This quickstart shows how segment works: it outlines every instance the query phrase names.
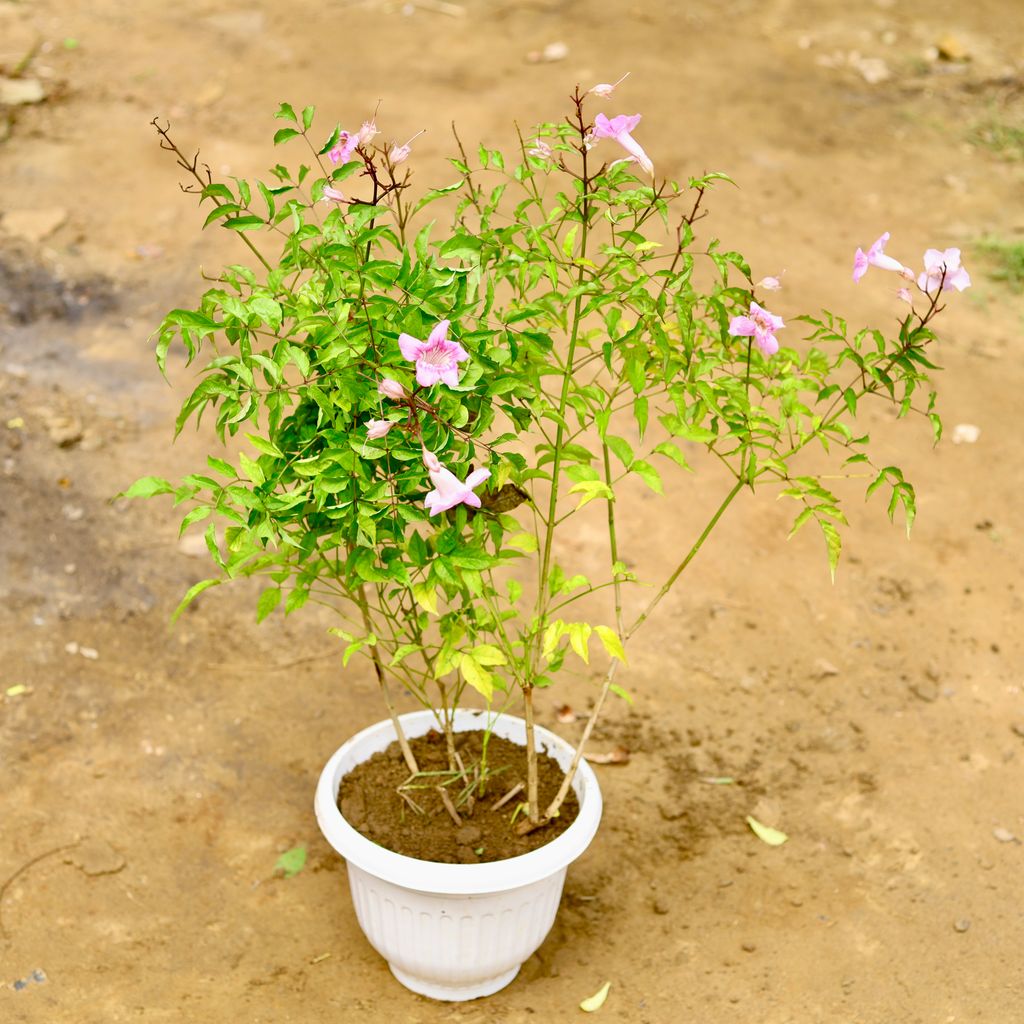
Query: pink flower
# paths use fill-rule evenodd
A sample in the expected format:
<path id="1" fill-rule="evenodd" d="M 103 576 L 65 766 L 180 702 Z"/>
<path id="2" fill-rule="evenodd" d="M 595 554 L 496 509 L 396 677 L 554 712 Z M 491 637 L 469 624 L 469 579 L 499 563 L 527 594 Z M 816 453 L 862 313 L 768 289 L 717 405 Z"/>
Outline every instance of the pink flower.
<path id="1" fill-rule="evenodd" d="M 406 392 L 403 386 L 396 381 L 390 378 L 384 378 L 378 386 L 378 394 L 391 400 L 396 401 L 400 401 L 404 400 L 406 396 Z"/>
<path id="2" fill-rule="evenodd" d="M 383 438 L 392 428 L 396 424 L 392 421 L 384 420 L 369 420 L 367 426 L 367 440 L 377 440 Z"/>
<path id="3" fill-rule="evenodd" d="M 415 363 L 417 383 L 426 388 L 440 381 L 450 387 L 457 387 L 459 380 L 457 363 L 469 359 L 468 354 L 458 342 L 447 339 L 449 320 L 442 320 L 433 329 L 425 342 L 404 333 L 399 336 L 399 347 L 404 358 Z"/>
<path id="4" fill-rule="evenodd" d="M 610 96 L 614 90 L 625 78 L 629 76 L 630 72 L 627 72 L 615 82 L 610 84 L 606 83 L 601 83 L 591 88 L 588 92 L 603 98 Z"/>
<path id="5" fill-rule="evenodd" d="M 959 248 L 951 248 L 944 251 L 929 248 L 924 255 L 925 270 L 918 276 L 917 282 L 920 289 L 929 294 L 940 288 L 945 291 L 951 288 L 961 291 L 970 286 L 971 281 L 967 271 L 961 265 L 961 253 Z"/>
<path id="6" fill-rule="evenodd" d="M 441 465 L 435 454 L 423 448 L 423 461 L 435 489 L 428 493 L 425 498 L 425 504 L 431 517 L 462 503 L 475 508 L 481 507 L 481 499 L 474 493 L 474 489 L 490 477 L 490 471 L 484 468 L 478 469 L 469 474 L 464 483 L 459 481 L 451 471 Z"/>
<path id="7" fill-rule="evenodd" d="M 357 145 L 365 145 L 371 142 L 379 132 L 375 124 L 375 120 L 371 119 L 370 121 L 364 121 L 356 136 Z"/>
<path id="8" fill-rule="evenodd" d="M 765 355 L 772 355 L 778 351 L 779 345 L 774 332 L 785 326 L 782 318 L 774 315 L 752 301 L 748 315 L 731 318 L 729 329 L 731 335 L 753 337 L 756 344 Z"/>
<path id="9" fill-rule="evenodd" d="M 553 152 L 550 146 L 545 140 L 539 138 L 534 140 L 533 146 L 527 150 L 527 154 L 541 159 L 550 160 L 553 158 Z"/>
<path id="10" fill-rule="evenodd" d="M 632 137 L 631 133 L 641 120 L 641 115 L 619 115 L 611 119 L 607 118 L 602 112 L 596 115 L 593 133 L 595 139 L 608 138 L 618 142 L 646 172 L 653 175 L 653 163 L 643 149 Z"/>
<path id="11" fill-rule="evenodd" d="M 359 133 L 351 133 L 341 130 L 334 146 L 329 150 L 327 155 L 333 164 L 344 164 L 350 162 L 353 152 L 360 143 Z"/>
<path id="12" fill-rule="evenodd" d="M 853 273 L 853 282 L 859 282 L 866 272 L 869 266 L 873 266 L 886 270 L 896 271 L 909 280 L 913 279 L 913 272 L 898 261 L 884 254 L 884 248 L 890 237 L 890 232 L 884 232 L 865 253 L 858 247 L 855 254 Z"/>
<path id="13" fill-rule="evenodd" d="M 340 191 L 330 186 L 325 184 L 322 191 L 322 197 L 323 201 L 332 201 L 339 204 L 346 201 L 344 194 Z"/>
<path id="14" fill-rule="evenodd" d="M 897 298 L 913 306 L 913 299 L 909 289 L 903 287 L 898 290 L 896 294 Z"/>
<path id="15" fill-rule="evenodd" d="M 767 276 L 763 278 L 755 284 L 755 288 L 760 288 L 767 291 L 777 291 L 782 289 L 781 277 L 786 273 L 784 269 L 778 277 L 772 276 Z"/>
<path id="16" fill-rule="evenodd" d="M 393 144 L 389 152 L 388 157 L 392 164 L 397 166 L 407 160 L 411 153 L 411 143 L 426 131 L 425 129 L 413 135 L 404 145 Z"/>

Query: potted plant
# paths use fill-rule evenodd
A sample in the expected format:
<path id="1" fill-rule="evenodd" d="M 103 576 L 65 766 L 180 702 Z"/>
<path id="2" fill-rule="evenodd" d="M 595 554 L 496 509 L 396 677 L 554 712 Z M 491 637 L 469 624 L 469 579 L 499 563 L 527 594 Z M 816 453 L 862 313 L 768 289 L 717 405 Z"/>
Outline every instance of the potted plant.
<path id="1" fill-rule="evenodd" d="M 225 268 L 194 309 L 171 310 L 158 331 L 157 358 L 162 372 L 171 344 L 180 343 L 200 377 L 177 418 L 246 442 L 234 461 L 211 454 L 207 470 L 176 483 L 145 476 L 124 493 L 132 497 L 169 493 L 187 509 L 181 529 L 208 519 L 205 537 L 218 574 L 191 587 L 175 615 L 206 588 L 244 576 L 264 579 L 256 618 L 316 602 L 337 612 L 342 664 L 357 654 L 371 663 L 388 718 L 345 743 L 329 760 L 316 791 L 316 813 L 327 840 L 347 858 L 356 911 L 369 937 L 407 987 L 444 1000 L 474 998 L 506 985 L 552 925 L 567 864 L 588 846 L 601 816 L 601 793 L 582 753 L 609 694 L 629 698 L 616 680 L 630 642 L 739 496 L 765 487 L 796 502 L 792 533 L 812 522 L 821 530 L 833 574 L 846 521 L 831 476 L 861 477 L 912 525 L 915 491 L 896 466 L 876 463 L 856 415 L 868 398 L 894 403 L 901 418 L 922 413 L 942 433 L 928 381 L 933 322 L 946 292 L 970 284 L 956 250 L 929 250 L 919 274 L 884 253 L 888 235 L 855 256 L 855 282 L 872 266 L 896 274 L 901 312 L 893 331 L 858 330 L 831 314 L 799 317 L 807 338 L 782 347 L 783 319 L 765 307 L 779 279 L 755 280 L 743 256 L 695 236 L 709 190 L 730 179 L 714 172 L 679 183 L 660 180 L 635 134 L 641 116 L 601 113 L 615 85 L 573 93 L 567 118 L 519 137 L 513 157 L 482 145 L 470 154 L 456 135 L 455 181 L 418 192 L 409 169 L 411 143 L 379 145 L 374 121 L 315 140 L 312 111 L 281 104 L 275 143 L 305 147 L 306 164 L 274 167 L 269 181 L 218 182 L 154 120 L 162 145 L 176 156 L 211 223 L 237 233 L 248 260 Z M 639 485 L 661 495 L 663 470 L 686 471 L 698 455 L 725 465 L 731 481 L 697 535 L 681 545 L 653 590 L 640 590 L 626 560 L 620 513 Z M 536 693 L 554 685 L 567 660 L 588 663 L 593 654 L 605 661 L 604 677 L 576 749 L 535 724 Z M 573 566 L 557 542 L 581 520 L 602 523 L 607 545 Z M 411 855 L 401 846 L 419 827 L 455 835 L 455 853 Z M 393 782 L 373 776 L 346 795 L 345 780 L 382 763 Z M 399 715 L 395 695 L 403 692 L 424 710 Z M 583 600 L 607 610 L 597 618 L 575 611 Z M 498 745 L 508 740 L 518 752 L 499 766 Z M 433 219 L 439 207 L 452 216 L 446 231 Z M 499 823 L 484 840 L 484 817 Z M 389 833 L 383 811 L 399 819 Z"/>

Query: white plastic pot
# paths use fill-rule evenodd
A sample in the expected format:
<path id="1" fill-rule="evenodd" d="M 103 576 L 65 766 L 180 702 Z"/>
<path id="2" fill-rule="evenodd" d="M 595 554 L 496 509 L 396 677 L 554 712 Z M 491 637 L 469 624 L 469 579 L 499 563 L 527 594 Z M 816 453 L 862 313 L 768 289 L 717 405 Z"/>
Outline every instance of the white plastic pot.
<path id="1" fill-rule="evenodd" d="M 391 852 L 366 838 L 345 821 L 336 804 L 341 779 L 357 765 L 385 748 L 396 738 L 391 721 L 383 721 L 355 735 L 331 756 L 321 775 L 315 797 L 316 818 L 326 839 L 348 862 L 348 876 L 358 921 L 372 946 L 386 959 L 394 976 L 411 991 L 440 1000 L 462 1001 L 492 994 L 512 982 L 524 961 L 539 947 L 553 924 L 568 865 L 585 851 L 598 828 L 603 799 L 593 770 L 582 760 L 572 784 L 581 808 L 577 818 L 565 832 L 543 847 L 514 858 L 482 864 L 452 864 L 424 861 Z M 516 717 L 460 709 L 455 713 L 454 728 L 458 732 L 482 729 L 491 718 L 494 734 L 525 746 L 525 723 Z M 537 746 L 567 770 L 575 751 L 567 742 L 544 728 L 536 727 Z M 418 737 L 438 726 L 432 713 L 425 711 L 400 716 L 407 737 Z"/>

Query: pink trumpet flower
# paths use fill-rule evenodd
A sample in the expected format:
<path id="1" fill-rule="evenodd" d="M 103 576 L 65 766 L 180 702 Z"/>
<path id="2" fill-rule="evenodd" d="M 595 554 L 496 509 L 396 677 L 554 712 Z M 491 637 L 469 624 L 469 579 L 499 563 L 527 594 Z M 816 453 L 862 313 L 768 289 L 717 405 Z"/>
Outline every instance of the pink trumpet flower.
<path id="1" fill-rule="evenodd" d="M 341 130 L 334 146 L 329 150 L 327 154 L 333 165 L 349 163 L 353 153 L 360 142 L 359 133 L 351 133 Z"/>
<path id="2" fill-rule="evenodd" d="M 898 272 L 905 278 L 909 280 L 913 279 L 913 272 L 895 259 L 884 254 L 884 248 L 890 237 L 890 232 L 884 232 L 872 245 L 866 254 L 858 247 L 855 254 L 853 273 L 853 282 L 859 282 L 866 272 L 869 266 L 873 266 L 886 270 Z"/>
<path id="3" fill-rule="evenodd" d="M 772 355 L 778 351 L 779 345 L 774 332 L 784 327 L 783 319 L 764 309 L 755 302 L 751 302 L 749 313 L 731 319 L 729 329 L 731 335 L 753 337 L 755 343 L 765 355 Z"/>
<path id="4" fill-rule="evenodd" d="M 425 129 L 417 133 L 408 140 L 403 145 L 393 144 L 389 152 L 388 157 L 392 164 L 397 166 L 407 160 L 411 153 L 411 143 L 426 131 Z"/>
<path id="5" fill-rule="evenodd" d="M 356 134 L 357 145 L 365 145 L 371 142 L 379 132 L 376 126 L 374 118 L 369 121 L 364 121 L 360 129 Z"/>
<path id="6" fill-rule="evenodd" d="M 756 288 L 760 288 L 766 291 L 776 291 L 781 290 L 782 286 L 781 277 L 786 273 L 785 269 L 777 276 L 767 276 L 758 281 L 755 285 Z"/>
<path id="7" fill-rule="evenodd" d="M 440 381 L 450 387 L 455 387 L 459 384 L 458 363 L 469 359 L 469 355 L 458 342 L 453 341 L 447 338 L 449 320 L 439 321 L 425 342 L 404 333 L 399 336 L 399 347 L 404 358 L 415 363 L 417 383 L 424 387 L 428 387 Z"/>
<path id="8" fill-rule="evenodd" d="M 553 157 L 553 152 L 549 144 L 544 139 L 536 138 L 532 147 L 526 150 L 527 154 L 542 159 L 551 160 Z"/>
<path id="9" fill-rule="evenodd" d="M 961 265 L 961 252 L 959 248 L 951 248 L 944 251 L 929 248 L 924 255 L 925 270 L 918 276 L 917 283 L 919 288 L 929 295 L 939 289 L 946 290 L 954 288 L 960 292 L 971 285 L 969 274 Z"/>
<path id="10" fill-rule="evenodd" d="M 340 204 L 346 201 L 344 194 L 340 191 L 330 186 L 325 184 L 322 191 L 322 200 Z"/>
<path id="11" fill-rule="evenodd" d="M 641 121 L 641 115 L 618 115 L 610 120 L 602 113 L 598 113 L 595 119 L 593 134 L 595 139 L 607 138 L 618 142 L 638 163 L 647 173 L 653 175 L 653 163 L 640 145 L 633 138 L 631 133 Z"/>
<path id="12" fill-rule="evenodd" d="M 380 383 L 378 387 L 378 394 L 393 401 L 402 401 L 406 396 L 406 392 L 403 386 L 396 381 L 390 378 L 384 378 Z"/>
<path id="13" fill-rule="evenodd" d="M 610 84 L 606 83 L 601 83 L 591 88 L 588 92 L 600 97 L 605 98 L 611 95 L 615 88 L 620 84 L 629 76 L 630 72 L 627 72 L 615 82 Z"/>
<path id="14" fill-rule="evenodd" d="M 367 440 L 377 440 L 383 438 L 392 428 L 396 424 L 392 421 L 384 420 L 369 420 L 367 426 Z"/>
<path id="15" fill-rule="evenodd" d="M 435 489 L 428 493 L 425 498 L 425 504 L 431 517 L 462 503 L 477 509 L 481 506 L 481 500 L 474 492 L 474 488 L 479 486 L 491 476 L 490 470 L 484 468 L 478 469 L 469 474 L 464 482 L 460 482 L 451 471 L 444 467 L 433 453 L 423 447 L 423 461 Z"/>

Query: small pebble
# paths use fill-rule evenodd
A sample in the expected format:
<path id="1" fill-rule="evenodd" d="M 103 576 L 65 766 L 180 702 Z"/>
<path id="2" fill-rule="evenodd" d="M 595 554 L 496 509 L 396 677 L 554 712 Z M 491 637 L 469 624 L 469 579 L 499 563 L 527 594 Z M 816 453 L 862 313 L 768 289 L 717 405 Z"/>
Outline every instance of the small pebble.
<path id="1" fill-rule="evenodd" d="M 670 913 L 671 907 L 667 900 L 661 897 L 657 897 L 653 902 L 653 909 L 656 914 L 661 915 L 666 915 Z"/>
<path id="2" fill-rule="evenodd" d="M 746 942 L 741 945 L 741 948 L 744 952 L 751 953 L 755 952 L 757 947 L 754 943 Z"/>
<path id="3" fill-rule="evenodd" d="M 966 918 L 962 918 L 955 921 L 953 926 L 955 931 L 959 933 L 967 932 L 971 924 L 970 920 Z"/>
<path id="4" fill-rule="evenodd" d="M 1007 829 L 1002 827 L 997 827 L 993 829 L 993 835 L 996 840 L 1002 843 L 1014 842 L 1016 839 L 1015 835 Z"/>

